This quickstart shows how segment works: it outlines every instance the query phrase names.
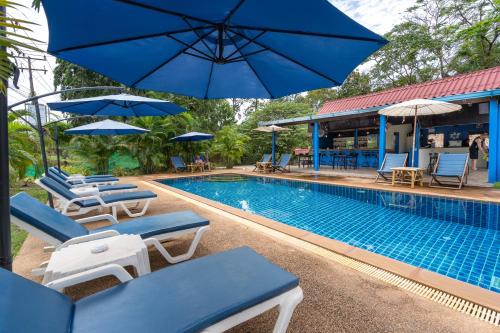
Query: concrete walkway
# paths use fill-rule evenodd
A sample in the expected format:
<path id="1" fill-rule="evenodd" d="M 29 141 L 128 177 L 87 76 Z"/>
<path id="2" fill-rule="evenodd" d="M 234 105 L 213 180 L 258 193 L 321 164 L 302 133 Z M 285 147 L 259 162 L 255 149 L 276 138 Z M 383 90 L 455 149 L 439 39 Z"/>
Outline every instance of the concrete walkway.
<path id="1" fill-rule="evenodd" d="M 319 332 L 498 332 L 498 328 L 397 288 L 329 260 L 277 237 L 271 236 L 250 223 L 242 224 L 224 214 L 197 205 L 151 186 L 137 178 L 123 178 L 124 183 L 134 182 L 143 189 L 151 189 L 157 193 L 159 197 L 151 206 L 148 215 L 181 210 L 191 209 L 210 219 L 212 228 L 203 238 L 194 257 L 199 257 L 244 245 L 251 247 L 275 263 L 299 276 L 305 297 L 293 316 L 289 331 L 302 333 Z M 13 269 L 19 274 L 31 279 L 30 270 L 49 257 L 43 251 L 43 243 L 29 236 L 15 260 Z M 230 332 L 271 332 L 277 312 L 271 311 L 235 328 Z M 67 293 L 73 298 L 78 299 L 113 285 L 117 282 L 109 277 L 67 289 Z M 168 265 L 156 251 L 151 250 L 150 254 L 153 271 Z M 170 243 L 167 247 L 176 251 L 185 250 L 189 243 L 185 239 Z M 122 214 L 121 219 L 126 220 Z"/>

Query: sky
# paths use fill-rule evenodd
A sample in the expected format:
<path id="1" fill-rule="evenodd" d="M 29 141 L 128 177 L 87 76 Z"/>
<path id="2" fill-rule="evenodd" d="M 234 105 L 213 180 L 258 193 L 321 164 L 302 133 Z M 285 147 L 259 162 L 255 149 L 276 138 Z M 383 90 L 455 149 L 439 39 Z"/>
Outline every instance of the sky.
<path id="1" fill-rule="evenodd" d="M 382 35 L 387 32 L 395 25 L 401 22 L 404 11 L 414 3 L 414 0 L 328 0 L 334 5 L 355 20 L 377 33 Z M 9 16 L 14 16 L 34 22 L 37 26 L 32 27 L 33 32 L 30 35 L 41 42 L 34 43 L 39 49 L 46 50 L 48 38 L 48 27 L 43 9 L 38 12 L 30 7 L 32 0 L 18 0 L 17 2 L 25 6 L 25 8 L 7 11 Z M 45 74 L 42 72 L 34 72 L 34 84 L 36 93 L 41 94 L 53 91 L 53 70 L 55 66 L 55 58 L 47 54 L 29 52 L 33 57 L 40 58 L 46 57 L 46 61 L 33 61 L 33 67 L 48 70 Z M 27 71 L 22 71 L 19 81 L 20 90 L 11 87 L 9 89 L 9 104 L 28 98 L 29 92 L 29 81 Z M 23 59 L 18 59 L 18 66 L 23 67 L 27 67 L 27 60 Z M 46 98 L 41 103 L 58 100 L 58 96 Z"/>

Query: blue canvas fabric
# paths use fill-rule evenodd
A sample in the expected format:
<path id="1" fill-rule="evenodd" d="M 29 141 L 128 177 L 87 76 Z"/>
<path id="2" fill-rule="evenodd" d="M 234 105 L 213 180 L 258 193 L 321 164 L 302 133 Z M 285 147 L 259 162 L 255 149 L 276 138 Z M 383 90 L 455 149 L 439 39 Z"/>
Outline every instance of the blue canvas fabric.
<path id="1" fill-rule="evenodd" d="M 180 156 L 171 156 L 171 161 L 175 169 L 185 169 L 187 168 L 183 160 Z"/>
<path id="2" fill-rule="evenodd" d="M 141 235 L 141 237 L 146 238 L 171 232 L 190 229 L 209 225 L 209 221 L 205 218 L 192 211 L 179 211 L 181 212 L 176 212 L 158 215 L 136 218 L 130 221 L 103 227 L 92 230 L 91 232 L 99 232 L 107 230 L 115 230 L 122 234 L 132 234 Z"/>
<path id="3" fill-rule="evenodd" d="M 148 332 L 198 332 L 219 321 L 298 286 L 298 278 L 270 262 L 249 248 L 243 247 L 188 261 L 156 271 L 86 298 L 75 303 L 75 315 L 73 321 L 72 332 L 105 332 L 109 333 Z"/>
<path id="4" fill-rule="evenodd" d="M 203 133 L 197 132 L 190 132 L 179 136 L 177 136 L 169 140 L 181 142 L 200 141 L 212 139 L 215 136 L 212 134 Z"/>
<path id="5" fill-rule="evenodd" d="M 462 154 L 442 153 L 438 155 L 439 157 L 438 165 L 435 173 L 433 173 L 437 176 L 447 177 L 451 177 L 455 176 L 458 177 L 462 177 L 464 171 L 467 166 L 468 154 L 466 153 Z"/>
<path id="6" fill-rule="evenodd" d="M 64 131 L 65 134 L 74 135 L 122 135 L 141 134 L 149 131 L 149 130 L 126 124 L 107 119 L 103 121 L 92 123 L 80 126 L 70 129 Z"/>
<path id="7" fill-rule="evenodd" d="M 291 158 L 291 154 L 283 154 L 280 156 L 280 160 L 278 165 L 277 166 L 281 168 L 285 168 L 289 163 Z"/>
<path id="8" fill-rule="evenodd" d="M 1 292 L 0 303 L 0 332 L 11 333 L 9 332 L 30 333 L 66 333 L 71 332 L 71 327 L 73 315 L 73 304 L 69 297 L 56 291 L 24 278 L 4 269 L 0 269 L 0 288 Z"/>
<path id="9" fill-rule="evenodd" d="M 87 333 L 186 332 L 198 332 L 228 317 L 281 294 L 299 285 L 298 277 L 283 270 L 249 248 L 242 247 L 181 263 L 150 273 L 95 294 L 86 297 L 74 303 L 67 296 L 24 278 L 6 270 L 0 270 L 0 288 L 2 292 L 0 299 L 0 332 L 43 333 Z"/>
<path id="10" fill-rule="evenodd" d="M 59 241 L 64 242 L 76 237 L 85 236 L 90 232 L 87 229 L 70 218 L 45 205 L 24 192 L 21 192 L 11 197 L 10 202 L 11 214 L 17 218 L 48 234 Z"/>
<path id="11" fill-rule="evenodd" d="M 147 116 L 168 116 L 177 114 L 185 111 L 185 109 L 169 101 L 149 98 L 141 96 L 136 96 L 125 94 L 102 96 L 46 103 L 51 109 L 74 114 L 100 116 L 123 116 L 130 117 L 134 116 L 138 117 Z"/>
<path id="12" fill-rule="evenodd" d="M 391 173 L 393 173 L 392 172 L 391 168 L 400 167 L 404 167 L 406 163 L 407 158 L 407 154 L 406 153 L 400 154 L 395 154 L 388 153 L 386 156 L 384 163 L 381 168 L 378 172 Z"/>
<path id="13" fill-rule="evenodd" d="M 275 98 L 304 91 L 340 85 L 350 72 L 374 52 L 387 43 L 385 39 L 367 29 L 344 14 L 326 0 L 275 0 L 271 1 L 241 0 L 211 0 L 171 1 L 138 0 L 133 3 L 107 0 L 70 1 L 60 0 L 42 0 L 48 19 L 50 36 L 48 52 L 58 57 L 105 75 L 130 87 L 163 91 L 203 98 Z"/>

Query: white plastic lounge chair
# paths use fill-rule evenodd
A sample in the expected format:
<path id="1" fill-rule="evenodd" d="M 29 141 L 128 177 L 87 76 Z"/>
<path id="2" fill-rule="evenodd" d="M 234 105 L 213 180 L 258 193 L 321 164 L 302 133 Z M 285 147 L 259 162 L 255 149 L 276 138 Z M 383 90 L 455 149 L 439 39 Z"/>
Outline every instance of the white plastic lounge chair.
<path id="1" fill-rule="evenodd" d="M 435 165 L 434 170 L 431 174 L 432 178 L 429 185 L 431 187 L 452 188 L 461 189 L 465 182 L 467 184 L 467 170 L 469 157 L 468 153 L 459 154 L 445 153 L 440 153 Z"/>
<path id="2" fill-rule="evenodd" d="M 22 229 L 53 246 L 58 250 L 69 245 L 124 234 L 131 234 L 140 235 L 147 245 L 152 245 L 162 254 L 169 263 L 175 263 L 190 259 L 194 253 L 203 234 L 209 230 L 209 221 L 192 211 L 183 211 L 138 218 L 120 223 L 112 216 L 108 214 L 74 220 L 47 206 L 25 193 L 21 192 L 11 197 L 11 221 Z M 186 253 L 175 256 L 170 255 L 160 242 L 168 241 L 186 235 L 195 235 Z M 111 225 L 89 230 L 80 224 L 108 219 Z"/>
<path id="3" fill-rule="evenodd" d="M 137 217 L 145 214 L 152 200 L 156 199 L 157 195 L 150 191 L 140 191 L 128 192 L 105 195 L 95 195 L 80 197 L 49 177 L 44 177 L 34 182 L 50 193 L 59 200 L 58 205 L 58 209 L 65 215 L 71 216 L 84 214 L 97 209 L 106 208 L 111 208 L 113 217 L 117 218 L 117 208 L 120 207 L 131 217 Z M 142 203 L 144 204 L 143 209 L 135 214 L 126 206 L 132 204 L 137 206 Z"/>
<path id="4" fill-rule="evenodd" d="M 114 177 L 114 176 L 110 174 L 92 175 L 88 176 L 84 176 L 79 174 L 75 174 L 71 175 L 62 169 L 61 169 L 57 167 L 52 167 L 48 169 L 52 169 L 59 172 L 63 174 L 67 177 L 88 178 L 88 179 L 93 178 L 105 178 Z"/>
<path id="5" fill-rule="evenodd" d="M 58 169 L 54 167 L 50 167 L 48 172 L 56 176 L 72 185 L 81 186 L 87 186 L 92 185 L 90 186 L 105 185 L 112 185 L 119 181 L 119 179 L 115 177 L 109 175 L 101 176 L 91 176 L 87 177 L 79 175 L 75 176 L 67 176 Z"/>
<path id="6" fill-rule="evenodd" d="M 73 185 L 65 181 L 61 178 L 57 176 L 51 171 L 49 170 L 47 177 L 48 177 L 59 183 L 62 186 L 70 190 L 73 189 L 78 189 L 87 188 L 96 189 L 99 194 L 107 194 L 121 192 L 126 192 L 136 190 L 138 186 L 131 184 L 124 184 L 106 185 L 92 186 L 88 184 L 83 184 Z"/>
<path id="7" fill-rule="evenodd" d="M 278 306 L 280 312 L 274 327 L 273 333 L 285 333 L 295 308 L 303 300 L 303 293 L 296 276 L 282 269 L 247 247 L 243 247 L 207 256 L 164 268 L 134 279 L 120 265 L 109 265 L 63 278 L 49 283 L 51 289 L 0 268 L 0 289 L 2 293 L 0 300 L 0 332 L 47 333 L 125 333 L 222 332 Z M 122 282 L 116 286 L 73 302 L 70 298 L 57 291 L 72 285 L 112 274 Z"/>
<path id="8" fill-rule="evenodd" d="M 407 153 L 395 154 L 391 153 L 387 153 L 384 158 L 381 168 L 377 172 L 377 176 L 375 182 L 379 182 L 380 177 L 385 181 L 390 181 L 391 177 L 386 176 L 388 175 L 392 175 L 392 168 L 402 167 L 406 166 L 408 155 Z"/>

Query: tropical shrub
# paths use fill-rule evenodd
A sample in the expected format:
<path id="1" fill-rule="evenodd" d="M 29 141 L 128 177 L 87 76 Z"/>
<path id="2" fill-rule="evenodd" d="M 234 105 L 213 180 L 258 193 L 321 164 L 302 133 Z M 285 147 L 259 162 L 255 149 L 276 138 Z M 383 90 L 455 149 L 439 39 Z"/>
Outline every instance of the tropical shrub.
<path id="1" fill-rule="evenodd" d="M 116 141 L 113 137 L 107 136 L 76 136 L 71 140 L 70 145 L 72 152 L 81 157 L 85 158 L 93 167 L 93 172 L 100 174 L 105 174 L 109 173 L 109 161 L 111 157 L 116 150 Z"/>
<path id="2" fill-rule="evenodd" d="M 216 133 L 214 141 L 211 149 L 212 153 L 224 161 L 226 168 L 232 168 L 235 164 L 240 163 L 242 157 L 245 152 L 245 145 L 250 138 L 245 135 L 238 132 L 235 126 L 226 126 Z"/>

